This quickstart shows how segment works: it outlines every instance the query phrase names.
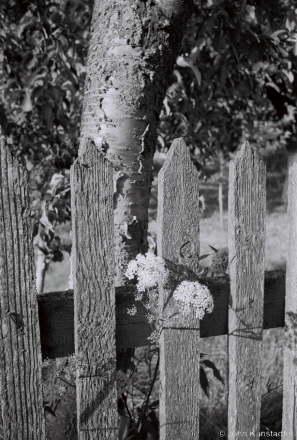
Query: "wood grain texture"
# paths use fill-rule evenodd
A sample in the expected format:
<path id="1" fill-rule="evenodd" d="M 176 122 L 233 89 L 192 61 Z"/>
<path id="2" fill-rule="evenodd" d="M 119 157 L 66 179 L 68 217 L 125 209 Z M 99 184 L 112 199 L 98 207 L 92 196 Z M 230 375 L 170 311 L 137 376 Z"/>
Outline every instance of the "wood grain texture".
<path id="1" fill-rule="evenodd" d="M 285 314 L 285 333 L 284 356 L 283 398 L 283 415 L 282 422 L 283 430 L 292 433 L 292 440 L 297 438 L 297 342 L 297 268 L 296 264 L 297 260 L 297 164 L 294 164 L 289 171 L 288 194 L 288 215 L 289 219 L 287 260 Z"/>
<path id="2" fill-rule="evenodd" d="M 71 169 L 72 201 L 73 267 L 75 334 L 75 352 L 78 358 L 79 366 L 77 372 L 77 394 L 78 436 L 79 440 L 117 439 L 118 434 L 117 417 L 116 364 L 115 319 L 115 291 L 114 278 L 115 274 L 114 253 L 113 193 L 112 168 L 110 164 L 97 150 L 92 141 L 87 141 L 85 151 L 77 160 Z"/>
<path id="3" fill-rule="evenodd" d="M 65 292 L 55 292 L 38 295 L 39 316 L 41 336 L 42 359 L 63 357 L 74 353 L 74 317 L 73 290 Z M 135 302 L 136 287 L 132 286 L 116 287 L 116 345 L 118 349 L 144 346 L 148 344 L 148 337 L 151 333 L 151 327 L 146 320 L 147 310 L 139 303 Z M 200 324 L 200 334 L 201 338 L 228 334 L 228 310 L 230 291 L 230 284 L 229 277 L 224 278 L 210 278 L 199 281 L 207 285 L 214 298 L 214 309 L 211 315 L 206 315 Z M 265 272 L 264 299 L 264 316 L 263 329 L 284 327 L 285 305 L 285 271 L 281 270 Z M 135 303 L 138 313 L 134 316 L 127 315 L 127 308 L 132 308 Z"/>
<path id="4" fill-rule="evenodd" d="M 12 155 L 7 147 L 5 139 L 1 137 L 0 144 L 0 171 L 1 175 L 0 208 L 0 308 L 0 367 L 1 403 L 4 435 L 6 440 L 45 440 L 45 424 L 43 408 L 41 369 L 41 353 L 34 268 L 34 260 L 30 214 L 30 208 L 27 185 L 27 172 Z"/>
<path id="5" fill-rule="evenodd" d="M 180 315 L 167 321 L 160 338 L 160 440 L 166 440 L 178 439 L 183 440 L 195 440 L 199 438 L 199 325 L 199 320 L 193 319 L 189 320 L 181 319 Z M 158 239 L 157 243 L 158 255 L 178 265 L 182 264 L 190 268 L 193 272 L 197 272 L 199 267 L 199 185 L 198 174 L 191 161 L 188 150 L 183 139 L 176 139 L 171 146 L 165 162 L 159 174 L 158 217 Z M 160 308 L 163 313 L 175 307 L 172 298 L 168 301 L 171 290 L 160 288 Z"/>
<path id="6" fill-rule="evenodd" d="M 265 167 L 263 163 L 251 149 L 249 145 L 245 142 L 230 165 L 229 180 L 229 223 L 228 227 L 230 286 L 229 319 L 229 337 L 228 344 L 229 366 L 228 440 L 237 438 L 236 432 L 244 432 L 248 434 L 247 438 L 257 438 L 259 434 L 261 397 L 260 392 L 262 335 L 263 323 L 264 279 L 265 235 L 266 200 Z"/>

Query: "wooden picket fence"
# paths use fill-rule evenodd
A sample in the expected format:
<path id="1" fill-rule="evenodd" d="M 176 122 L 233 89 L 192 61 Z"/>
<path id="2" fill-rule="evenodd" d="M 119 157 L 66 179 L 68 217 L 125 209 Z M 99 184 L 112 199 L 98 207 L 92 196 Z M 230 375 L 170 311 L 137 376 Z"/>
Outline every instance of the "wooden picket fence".
<path id="1" fill-rule="evenodd" d="M 136 303 L 139 312 L 134 316 L 127 315 L 127 308 L 134 304 L 135 285 L 114 288 L 113 191 L 112 166 L 90 144 L 71 170 L 74 291 L 50 293 L 36 295 L 28 193 L 26 172 L 9 151 L 3 137 L 1 143 L 0 238 L 1 242 L 0 277 L 0 374 L 2 419 L 5 440 L 42 440 L 46 438 L 42 396 L 41 358 L 63 357 L 75 352 L 81 361 L 77 375 L 77 418 L 79 439 L 118 439 L 116 375 L 116 349 L 146 346 L 152 329 L 146 320 L 146 311 L 142 305 Z M 201 320 L 175 317 L 166 323 L 160 337 L 160 440 L 199 440 L 199 338 L 228 334 L 229 368 L 228 425 L 229 439 L 258 437 L 260 421 L 260 381 L 262 338 L 263 329 L 285 326 L 283 426 L 295 438 L 297 430 L 296 414 L 297 306 L 297 165 L 292 168 L 289 180 L 289 231 L 287 271 L 264 272 L 266 196 L 265 191 L 265 166 L 246 143 L 230 165 L 229 194 L 229 277 L 204 279 L 214 297 L 214 312 Z M 199 180 L 184 141 L 178 138 L 173 143 L 159 176 L 158 217 L 158 254 L 177 267 L 197 277 L 199 259 Z M 172 303 L 168 291 L 160 289 L 161 307 Z"/>

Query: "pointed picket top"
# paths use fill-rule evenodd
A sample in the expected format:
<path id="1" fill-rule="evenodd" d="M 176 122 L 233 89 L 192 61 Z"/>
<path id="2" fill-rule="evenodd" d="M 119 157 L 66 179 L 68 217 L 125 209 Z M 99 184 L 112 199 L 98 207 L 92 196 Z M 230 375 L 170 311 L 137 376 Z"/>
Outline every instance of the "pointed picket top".
<path id="1" fill-rule="evenodd" d="M 192 166 L 195 171 L 195 168 L 191 161 L 189 150 L 183 138 L 182 137 L 174 140 L 166 156 L 165 162 L 164 163 L 160 171 L 159 175 L 165 173 L 171 164 L 171 167 L 173 162 L 173 161 L 177 161 L 180 163 L 181 157 L 185 162 L 187 159 Z"/>
<path id="2" fill-rule="evenodd" d="M 107 168 L 112 167 L 111 163 L 110 163 L 102 153 L 102 152 L 98 150 L 94 141 L 93 138 L 90 137 L 85 139 L 85 143 L 82 152 L 78 157 L 73 164 L 74 167 L 81 166 L 82 166 L 86 169 L 87 169 L 91 166 L 94 161 L 98 161 L 99 156 L 100 157 L 100 161 L 104 163 Z"/>
<path id="3" fill-rule="evenodd" d="M 8 165 L 12 167 L 11 170 L 13 176 L 15 179 L 15 170 L 19 170 L 18 171 L 25 185 L 28 179 L 28 174 L 26 169 L 20 162 L 12 152 L 7 143 L 6 137 L 2 135 L 0 135 L 0 154 L 4 161 L 5 160 L 6 160 Z"/>
<path id="4" fill-rule="evenodd" d="M 183 138 L 179 138 L 174 140 L 158 176 L 158 229 L 157 246 L 159 255 L 172 261 L 178 264 L 183 264 L 187 266 L 195 272 L 197 272 L 199 267 L 199 248 L 200 244 L 199 231 L 199 180 L 198 173 L 191 160 L 189 151 Z"/>
<path id="5" fill-rule="evenodd" d="M 253 150 L 249 142 L 247 141 L 245 141 L 238 150 L 234 158 L 231 162 L 231 163 L 236 160 L 244 160 L 242 159 L 250 160 L 253 158 L 258 161 L 262 161 L 261 160 L 258 154 L 255 150 Z"/>

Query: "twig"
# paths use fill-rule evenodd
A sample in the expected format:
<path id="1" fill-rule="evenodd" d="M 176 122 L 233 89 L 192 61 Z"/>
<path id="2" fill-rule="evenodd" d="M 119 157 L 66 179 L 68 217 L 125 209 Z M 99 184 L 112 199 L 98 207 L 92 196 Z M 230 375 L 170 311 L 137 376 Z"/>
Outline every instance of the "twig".
<path id="1" fill-rule="evenodd" d="M 133 418 L 130 412 L 128 407 L 127 402 L 126 400 L 122 399 L 124 402 L 124 404 L 126 408 L 128 414 L 135 428 L 135 423 Z"/>
<path id="2" fill-rule="evenodd" d="M 151 383 L 150 388 L 148 392 L 147 396 L 145 400 L 143 409 L 137 425 L 137 427 L 138 429 L 141 423 L 147 410 L 148 405 L 151 393 L 153 389 L 154 383 L 155 383 L 159 367 L 159 361 L 160 357 L 159 356 L 159 351 L 158 354 L 158 358 L 155 370 L 153 379 Z"/>
<path id="3" fill-rule="evenodd" d="M 219 431 L 223 430 L 213 422 L 202 412 L 199 413 L 212 425 Z"/>
<path id="4" fill-rule="evenodd" d="M 269 389 L 266 393 L 261 396 L 261 399 L 276 389 L 283 386 L 283 384 L 276 386 L 275 388 Z"/>
<path id="5" fill-rule="evenodd" d="M 63 381 L 70 386 L 76 388 L 76 385 L 73 385 L 64 379 L 62 377 L 58 376 L 59 379 Z"/>

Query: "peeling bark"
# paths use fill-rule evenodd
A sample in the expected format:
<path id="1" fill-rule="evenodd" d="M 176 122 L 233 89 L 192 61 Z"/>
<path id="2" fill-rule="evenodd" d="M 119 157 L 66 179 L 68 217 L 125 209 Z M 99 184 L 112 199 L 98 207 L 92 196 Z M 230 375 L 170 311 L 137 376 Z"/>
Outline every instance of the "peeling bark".
<path id="1" fill-rule="evenodd" d="M 178 50 L 191 9 L 191 1 L 181 0 L 136 1 L 132 0 L 95 0 L 87 67 L 84 102 L 82 116 L 80 154 L 83 154 L 86 138 L 92 138 L 97 148 L 105 154 L 106 158 L 112 162 L 114 171 L 114 209 L 116 266 L 117 270 L 116 285 L 123 285 L 125 281 L 124 273 L 127 263 L 139 253 L 147 250 L 148 205 L 152 178 L 153 155 L 155 150 L 157 124 L 169 78 L 173 69 Z"/>

